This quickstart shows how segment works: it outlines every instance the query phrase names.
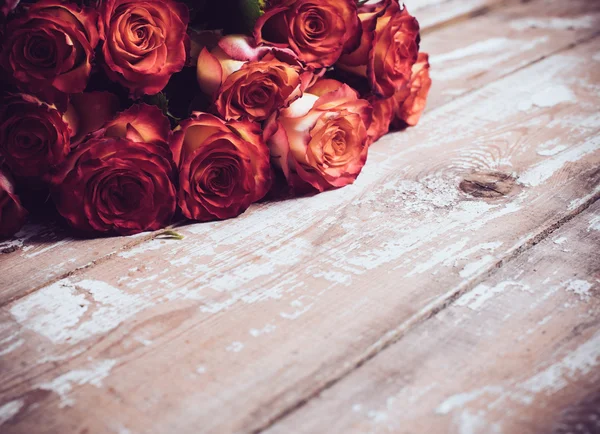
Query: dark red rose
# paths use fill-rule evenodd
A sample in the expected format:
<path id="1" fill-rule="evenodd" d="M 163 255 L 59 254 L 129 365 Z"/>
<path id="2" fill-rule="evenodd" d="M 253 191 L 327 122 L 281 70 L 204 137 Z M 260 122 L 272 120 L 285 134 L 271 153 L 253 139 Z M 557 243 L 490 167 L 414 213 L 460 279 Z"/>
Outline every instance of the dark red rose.
<path id="1" fill-rule="evenodd" d="M 63 162 L 70 149 L 70 139 L 74 132 L 67 122 L 66 118 L 52 105 L 45 104 L 33 96 L 22 94 L 10 96 L 4 100 L 0 110 L 0 154 L 13 174 L 19 177 L 45 179 L 52 168 Z"/>
<path id="2" fill-rule="evenodd" d="M 106 72 L 110 78 L 128 88 L 133 96 L 138 97 L 148 94 L 156 94 L 164 88 L 173 74 L 182 70 L 186 62 L 188 39 L 186 32 L 189 18 L 188 8 L 181 3 L 171 0 L 107 0 L 102 10 L 102 36 L 104 40 L 103 50 Z"/>
<path id="3" fill-rule="evenodd" d="M 15 193 L 14 184 L 7 174 L 0 169 L 0 238 L 5 238 L 14 235 L 23 225 L 28 212 L 23 208 L 19 199 Z"/>
<path id="4" fill-rule="evenodd" d="M 256 22 L 254 30 L 254 35 L 257 43 L 290 48 L 295 52 L 299 59 L 312 68 L 319 68 L 332 66 L 343 53 L 347 53 L 355 49 L 361 37 L 361 27 L 357 15 L 357 8 L 355 0 L 283 0 L 274 2 Z"/>
<path id="5" fill-rule="evenodd" d="M 180 169 L 178 203 L 185 216 L 193 220 L 206 221 L 235 217 L 245 211 L 250 204 L 263 198 L 268 191 L 271 181 L 271 175 L 268 150 L 262 139 L 262 132 L 259 125 L 248 121 L 226 122 L 212 115 L 203 113 L 195 113 L 192 118 L 182 122 L 173 134 L 172 147 L 174 157 Z"/>
<path id="6" fill-rule="evenodd" d="M 0 54 L 0 65 L 12 81 L 23 90 L 41 97 L 45 101 L 54 103 L 62 109 L 66 108 L 67 94 L 82 92 L 86 87 L 92 67 L 94 50 L 99 40 L 97 28 L 98 15 L 95 11 L 57 0 L 41 0 L 30 7 L 25 15 L 8 22 Z"/>
<path id="7" fill-rule="evenodd" d="M 379 97 L 391 97 L 399 90 L 408 85 L 411 75 L 411 68 L 417 59 L 420 38 L 418 21 L 408 13 L 407 9 L 399 5 L 398 0 L 380 0 L 376 2 L 369 2 L 359 7 L 359 16 L 363 30 L 360 44 L 356 50 L 341 57 L 335 66 L 347 72 L 367 79 L 371 91 Z"/>
<path id="8" fill-rule="evenodd" d="M 157 230 L 169 224 L 176 210 L 176 170 L 168 144 L 169 136 L 169 123 L 157 107 L 144 105 L 138 105 L 122 113 L 106 127 L 91 135 L 73 150 L 52 180 L 52 192 L 57 209 L 72 227 L 84 232 L 115 233 L 127 235 L 149 230 Z"/>
<path id="9" fill-rule="evenodd" d="M 12 10 L 14 10 L 19 3 L 20 0 L 0 0 L 0 13 L 5 16 L 9 14 Z"/>

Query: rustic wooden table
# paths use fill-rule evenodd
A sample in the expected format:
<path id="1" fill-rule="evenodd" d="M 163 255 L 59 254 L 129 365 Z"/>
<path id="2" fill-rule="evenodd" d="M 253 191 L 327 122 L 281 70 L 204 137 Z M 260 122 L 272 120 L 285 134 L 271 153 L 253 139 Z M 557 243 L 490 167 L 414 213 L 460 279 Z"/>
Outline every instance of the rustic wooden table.
<path id="1" fill-rule="evenodd" d="M 57 226 L 28 225 L 15 239 L 0 244 L 0 432 L 33 434 L 248 433 L 462 433 L 467 434 L 600 433 L 600 201 L 600 105 L 600 0 L 406 0 L 423 25 L 423 50 L 430 52 L 434 85 L 426 114 L 417 128 L 387 136 L 374 145 L 363 174 L 353 186 L 312 197 L 254 206 L 238 220 L 179 227 L 184 240 L 162 239 L 155 234 L 83 241 L 70 238 Z"/>

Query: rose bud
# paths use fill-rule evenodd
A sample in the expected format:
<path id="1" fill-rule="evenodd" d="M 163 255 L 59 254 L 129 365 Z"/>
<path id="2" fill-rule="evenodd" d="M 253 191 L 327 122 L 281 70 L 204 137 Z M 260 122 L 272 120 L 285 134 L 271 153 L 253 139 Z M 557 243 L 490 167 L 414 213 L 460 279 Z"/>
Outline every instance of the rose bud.
<path id="1" fill-rule="evenodd" d="M 164 88 L 173 74 L 182 70 L 186 61 L 188 38 L 186 33 L 189 17 L 188 7 L 174 0 L 106 0 L 101 13 L 101 33 L 104 43 L 102 48 L 106 72 L 110 79 L 126 87 L 134 97 L 156 94 Z"/>
<path id="2" fill-rule="evenodd" d="M 53 105 L 46 104 L 32 96 L 23 94 L 7 96 L 0 108 L 0 156 L 4 158 L 5 163 L 14 175 L 19 177 L 43 179 L 49 174 L 50 170 L 64 160 L 70 149 L 70 141 L 73 131 L 66 119 Z"/>
<path id="3" fill-rule="evenodd" d="M 104 128 L 91 135 L 71 152 L 52 180 L 52 194 L 58 211 L 72 227 L 86 233 L 115 233 L 126 235 L 163 228 L 170 223 L 176 208 L 176 170 L 168 144 L 170 129 L 169 121 L 157 107 L 145 105 L 136 105 L 121 114 Z"/>
<path id="4" fill-rule="evenodd" d="M 243 118 L 259 121 L 264 120 L 279 108 L 286 107 L 293 101 L 301 96 L 302 92 L 310 83 L 313 77 L 312 73 L 304 71 L 292 52 L 281 49 L 274 49 L 266 47 L 256 47 L 250 37 L 239 35 L 231 35 L 221 39 L 216 47 L 210 53 L 205 47 L 200 53 L 197 65 L 197 76 L 200 87 L 214 99 L 216 111 L 227 120 L 238 120 Z"/>
<path id="5" fill-rule="evenodd" d="M 395 128 L 401 128 L 407 126 L 415 126 L 418 122 L 425 108 L 427 98 L 432 82 L 429 73 L 430 66 L 427 53 L 419 53 L 418 60 L 412 68 L 412 75 L 409 87 L 409 93 L 407 98 L 401 93 L 394 97 L 396 104 L 396 111 L 395 118 L 393 123 Z"/>
<path id="6" fill-rule="evenodd" d="M 95 11 L 58 0 L 42 0 L 31 5 L 26 14 L 10 21 L 7 26 L 0 54 L 0 65 L 18 87 L 29 93 L 39 96 L 45 101 L 55 103 L 61 110 L 66 108 L 67 94 L 82 92 L 87 85 L 91 70 L 95 47 L 98 43 L 97 21 L 99 17 Z"/>
<path id="7" fill-rule="evenodd" d="M 290 186 L 299 191 L 304 190 L 307 183 L 319 192 L 353 183 L 366 161 L 368 148 L 368 140 L 367 131 L 371 121 L 371 107 L 367 100 L 359 99 L 357 92 L 348 86 L 335 80 L 328 79 L 319 81 L 299 99 L 269 119 L 265 127 L 265 136 L 271 152 L 271 160 L 274 165 L 282 170 Z"/>
<path id="8" fill-rule="evenodd" d="M 292 49 L 301 61 L 311 68 L 319 68 L 332 66 L 343 53 L 349 53 L 357 47 L 361 37 L 362 29 L 357 17 L 357 8 L 355 0 L 282 0 L 272 4 L 256 22 L 254 30 L 255 39 L 258 44 L 266 44 L 281 48 L 288 47 Z"/>
<path id="9" fill-rule="evenodd" d="M 14 184 L 6 172 L 3 172 L 0 168 L 0 238 L 5 238 L 14 235 L 23 225 L 28 212 L 23 207 L 18 197 L 15 193 L 15 189 Z"/>
<path id="10" fill-rule="evenodd" d="M 171 148 L 179 169 L 179 182 L 178 203 L 184 215 L 192 220 L 207 221 L 236 217 L 247 209 L 250 204 L 263 198 L 269 190 L 271 179 L 271 173 L 268 149 L 262 140 L 262 132 L 259 125 L 248 121 L 226 122 L 212 115 L 196 112 L 191 119 L 183 121 L 174 131 Z"/>
<path id="11" fill-rule="evenodd" d="M 348 73 L 365 78 L 372 92 L 378 96 L 386 98 L 393 96 L 395 92 L 407 86 L 411 76 L 411 68 L 417 59 L 420 38 L 418 21 L 410 15 L 405 7 L 401 8 L 397 0 L 380 0 L 375 3 L 368 2 L 359 7 L 359 16 L 363 29 L 361 41 L 359 47 L 351 53 L 343 55 L 335 66 Z"/>

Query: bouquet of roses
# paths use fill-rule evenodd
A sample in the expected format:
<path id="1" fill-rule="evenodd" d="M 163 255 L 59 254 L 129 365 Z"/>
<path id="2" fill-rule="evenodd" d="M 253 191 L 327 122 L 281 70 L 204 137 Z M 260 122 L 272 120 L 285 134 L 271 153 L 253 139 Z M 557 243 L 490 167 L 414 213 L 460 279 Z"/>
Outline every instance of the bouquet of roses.
<path id="1" fill-rule="evenodd" d="M 52 206 L 77 232 L 130 234 L 163 228 L 182 216 L 199 222 L 235 217 L 262 198 L 319 192 L 353 183 L 366 161 L 370 144 L 389 131 L 417 124 L 430 87 L 428 55 L 419 51 L 419 25 L 399 0 L 223 0 L 218 2 L 162 0 L 42 0 L 36 1 L 0 0 L 0 68 L 3 86 L 0 110 L 0 236 L 10 236 L 20 228 L 29 210 Z"/>

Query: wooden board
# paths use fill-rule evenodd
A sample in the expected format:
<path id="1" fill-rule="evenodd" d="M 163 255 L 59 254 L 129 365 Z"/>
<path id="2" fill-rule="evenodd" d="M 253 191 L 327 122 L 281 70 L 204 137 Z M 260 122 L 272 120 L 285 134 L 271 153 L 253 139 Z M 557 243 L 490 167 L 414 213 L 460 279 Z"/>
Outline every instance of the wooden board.
<path id="1" fill-rule="evenodd" d="M 313 197 L 256 206 L 244 216 L 231 221 L 183 227 L 184 241 L 153 240 L 45 287 L 10 304 L 2 310 L 0 383 L 7 420 L 2 427 L 7 432 L 64 431 L 193 432 L 251 432 L 266 427 L 340 378 L 487 277 L 492 270 L 545 237 L 553 229 L 582 210 L 600 194 L 599 53 L 598 39 L 549 58 L 428 113 L 419 128 L 388 136 L 374 146 L 366 169 L 354 186 Z M 499 181 L 482 189 L 490 179 Z"/>
<path id="2" fill-rule="evenodd" d="M 573 5 L 554 0 L 545 2 L 538 1 L 531 5 L 508 8 L 497 15 L 484 16 L 469 22 L 461 23 L 461 30 L 445 29 L 428 34 L 423 41 L 423 49 L 432 53 L 435 80 L 427 110 L 432 110 L 460 95 L 478 88 L 498 78 L 591 35 L 595 30 L 594 24 L 598 13 L 596 5 L 584 0 L 577 0 Z M 142 234 L 135 237 L 116 237 L 93 240 L 73 240 L 66 231 L 57 225 L 30 224 L 14 239 L 0 244 L 0 306 L 69 275 L 76 270 L 89 267 L 113 257 L 119 252 L 124 252 L 143 242 L 153 238 L 156 234 Z M 454 4 L 454 16 L 459 16 L 466 7 L 475 3 L 458 1 L 441 2 L 432 0 L 414 4 L 422 9 L 417 16 L 422 20 L 430 16 L 439 17 L 439 7 L 448 8 Z M 544 17 L 552 22 L 563 22 L 580 23 L 572 28 L 556 25 L 551 29 L 519 25 L 506 34 L 506 25 L 517 16 L 533 23 L 543 21 Z M 485 61 L 494 66 L 490 71 L 485 70 Z M 478 3 L 493 3 L 488 0 L 482 1 Z M 37 265 L 31 268 L 32 260 Z"/>
<path id="3" fill-rule="evenodd" d="M 591 208 L 578 216 L 457 300 L 449 307 L 405 335 L 400 341 L 380 353 L 340 382 L 270 429 L 264 434 L 311 433 L 383 433 L 558 434 L 573 433 L 592 434 L 600 432 L 600 254 L 600 202 L 596 202 Z"/>

